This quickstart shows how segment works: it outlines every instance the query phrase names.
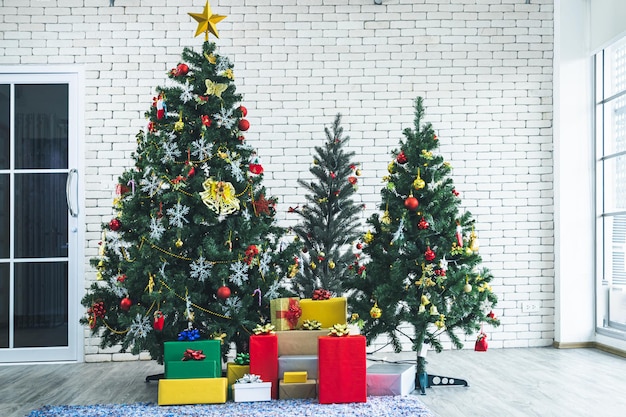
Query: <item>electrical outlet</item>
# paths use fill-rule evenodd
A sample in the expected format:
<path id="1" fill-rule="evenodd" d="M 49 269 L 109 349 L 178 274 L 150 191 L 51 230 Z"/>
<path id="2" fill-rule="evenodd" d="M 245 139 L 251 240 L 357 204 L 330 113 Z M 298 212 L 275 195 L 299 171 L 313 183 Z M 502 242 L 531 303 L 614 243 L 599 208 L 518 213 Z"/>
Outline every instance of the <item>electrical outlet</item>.
<path id="1" fill-rule="evenodd" d="M 521 305 L 522 311 L 523 313 L 527 313 L 531 314 L 534 313 L 538 313 L 540 310 L 540 302 L 538 301 L 522 301 Z"/>

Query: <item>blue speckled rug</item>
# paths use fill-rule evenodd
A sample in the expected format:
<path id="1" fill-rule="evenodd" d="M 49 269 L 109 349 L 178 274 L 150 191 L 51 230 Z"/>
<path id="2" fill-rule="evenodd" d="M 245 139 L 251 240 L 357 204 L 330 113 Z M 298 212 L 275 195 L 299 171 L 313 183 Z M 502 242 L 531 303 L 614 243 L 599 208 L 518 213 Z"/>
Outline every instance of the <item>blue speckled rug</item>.
<path id="1" fill-rule="evenodd" d="M 31 412 L 28 417 L 133 417 L 137 416 L 164 417 L 192 416 L 197 417 L 211 416 L 232 417 L 317 417 L 321 416 L 328 417 L 337 416 L 346 417 L 351 416 L 374 417 L 433 417 L 426 407 L 414 396 L 387 396 L 383 397 L 368 397 L 367 403 L 333 404 L 320 404 L 315 400 L 306 399 L 298 400 L 278 400 L 267 402 L 237 403 L 231 402 L 223 404 L 179 406 L 159 406 L 153 403 L 142 403 L 123 405 L 118 404 L 82 406 L 78 405 L 56 406 L 47 406 Z"/>

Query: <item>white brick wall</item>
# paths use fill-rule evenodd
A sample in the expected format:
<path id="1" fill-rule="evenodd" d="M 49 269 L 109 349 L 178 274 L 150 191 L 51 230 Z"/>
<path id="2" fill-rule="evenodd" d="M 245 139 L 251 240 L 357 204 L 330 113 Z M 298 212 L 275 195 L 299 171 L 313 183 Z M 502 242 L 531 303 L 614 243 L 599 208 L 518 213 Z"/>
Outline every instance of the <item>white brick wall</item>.
<path id="1" fill-rule="evenodd" d="M 382 176 L 404 128 L 413 126 L 413 101 L 417 95 L 425 96 L 426 120 L 433 123 L 442 144 L 440 151 L 454 166 L 454 180 L 466 207 L 475 215 L 484 263 L 496 277 L 493 286 L 501 301 L 495 312 L 503 323 L 498 329 L 487 328 L 490 348 L 551 345 L 554 337 L 554 269 L 552 119 L 553 0 L 522 0 L 383 0 L 383 6 L 368 0 L 212 0 L 213 13 L 229 16 L 219 24 L 218 52 L 234 62 L 237 90 L 243 95 L 251 127 L 245 136 L 258 150 L 265 168 L 265 185 L 279 200 L 279 218 L 286 226 L 295 220 L 285 215 L 287 207 L 304 201 L 295 179 L 308 177 L 312 148 L 324 140 L 323 130 L 339 112 L 343 115 L 343 127 L 364 167 L 359 196 L 367 206 L 366 219 L 378 203 Z M 146 124 L 143 114 L 150 105 L 156 86 L 168 82 L 165 73 L 177 64 L 184 46 L 200 47 L 203 37 L 193 38 L 197 24 L 186 13 L 202 11 L 204 0 L 118 0 L 112 8 L 107 0 L 2 0 L 0 11 L 0 64 L 75 64 L 85 68 L 85 156 L 87 230 L 86 258 L 96 255 L 100 222 L 110 220 L 113 189 L 117 176 L 131 163 L 129 156 L 135 148 L 135 134 Z M 100 349 L 88 337 L 85 343 L 86 361 L 129 359 Z M 521 301 L 535 300 L 541 304 L 540 315 L 522 314 Z M 93 280 L 95 273 L 88 267 L 87 280 Z M 467 348 L 473 347 L 473 337 L 468 337 Z"/>

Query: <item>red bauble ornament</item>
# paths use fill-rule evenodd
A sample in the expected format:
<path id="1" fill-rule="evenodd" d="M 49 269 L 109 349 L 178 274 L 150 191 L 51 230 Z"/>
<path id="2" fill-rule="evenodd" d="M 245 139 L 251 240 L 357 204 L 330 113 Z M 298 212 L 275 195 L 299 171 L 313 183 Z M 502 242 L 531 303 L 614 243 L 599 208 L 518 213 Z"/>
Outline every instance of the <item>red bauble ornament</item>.
<path id="1" fill-rule="evenodd" d="M 418 225 L 417 225 L 420 230 L 424 230 L 428 229 L 430 225 L 429 224 L 425 219 L 423 216 L 420 221 L 418 223 Z"/>
<path id="2" fill-rule="evenodd" d="M 178 76 L 183 76 L 187 74 L 189 70 L 189 68 L 186 64 L 182 63 L 181 63 L 177 65 L 175 75 Z"/>
<path id="3" fill-rule="evenodd" d="M 130 298 L 126 297 L 120 301 L 120 308 L 125 311 L 128 311 L 132 305 L 132 301 Z"/>
<path id="4" fill-rule="evenodd" d="M 396 160 L 399 164 L 405 164 L 407 161 L 406 155 L 405 155 L 403 151 L 402 151 L 397 155 Z"/>
<path id="5" fill-rule="evenodd" d="M 247 131 L 249 129 L 250 125 L 250 123 L 245 119 L 241 119 L 238 124 L 238 126 L 239 130 L 243 131 Z"/>
<path id="6" fill-rule="evenodd" d="M 239 107 L 239 108 L 241 112 L 242 116 L 242 117 L 246 117 L 247 115 L 247 111 L 246 107 L 242 106 Z"/>
<path id="7" fill-rule="evenodd" d="M 110 230 L 115 231 L 119 230 L 121 226 L 121 223 L 119 219 L 115 218 L 110 221 L 109 226 Z"/>
<path id="8" fill-rule="evenodd" d="M 348 180 L 350 184 L 355 185 L 356 185 L 357 181 L 357 178 L 355 176 L 351 176 L 347 178 L 349 179 Z"/>
<path id="9" fill-rule="evenodd" d="M 431 261 L 435 259 L 436 255 L 431 249 L 428 245 L 427 249 L 424 254 L 426 260 L 430 262 Z"/>
<path id="10" fill-rule="evenodd" d="M 418 199 L 412 196 L 410 196 L 405 200 L 404 204 L 406 209 L 407 208 L 408 210 L 415 211 L 416 210 L 419 204 Z"/>
<path id="11" fill-rule="evenodd" d="M 360 248 L 361 250 L 363 246 L 362 243 L 360 243 L 360 242 L 356 244 L 356 248 L 360 250 Z"/>
<path id="12" fill-rule="evenodd" d="M 228 299 L 231 295 L 231 290 L 226 286 L 221 286 L 217 291 L 217 297 L 222 300 L 224 300 Z"/>

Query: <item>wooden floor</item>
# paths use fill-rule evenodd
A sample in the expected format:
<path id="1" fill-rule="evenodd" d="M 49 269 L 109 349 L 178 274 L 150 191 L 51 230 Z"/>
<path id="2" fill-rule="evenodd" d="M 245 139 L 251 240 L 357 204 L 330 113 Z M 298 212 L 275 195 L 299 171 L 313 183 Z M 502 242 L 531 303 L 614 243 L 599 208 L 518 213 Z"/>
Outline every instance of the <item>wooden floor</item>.
<path id="1" fill-rule="evenodd" d="M 626 417 L 626 359 L 593 349 L 524 348 L 520 349 L 491 349 L 487 352 L 461 351 L 446 351 L 439 354 L 430 353 L 428 359 L 428 373 L 468 380 L 469 387 L 431 387 L 425 396 L 414 393 L 438 417 L 527 417 L 531 416 L 552 417 Z M 21 417 L 44 405 L 150 402 L 157 402 L 157 382 L 145 383 L 145 377 L 162 371 L 162 367 L 151 361 L 136 362 L 60 364 L 0 366 L 0 417 Z M 414 360 L 414 353 L 398 354 L 377 354 L 375 358 L 385 358 L 389 361 Z"/>

